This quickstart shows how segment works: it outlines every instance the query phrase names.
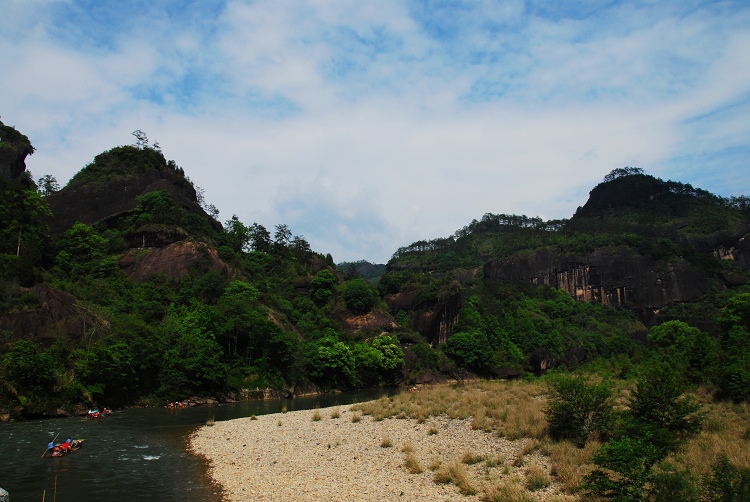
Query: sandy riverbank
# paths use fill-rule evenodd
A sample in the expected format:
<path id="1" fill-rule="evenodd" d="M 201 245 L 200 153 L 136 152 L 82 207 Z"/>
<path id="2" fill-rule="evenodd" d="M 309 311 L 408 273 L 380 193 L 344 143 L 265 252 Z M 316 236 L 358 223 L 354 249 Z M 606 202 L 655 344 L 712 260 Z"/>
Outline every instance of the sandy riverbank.
<path id="1" fill-rule="evenodd" d="M 299 411 L 232 420 L 200 428 L 191 439 L 191 447 L 209 459 L 211 477 L 224 488 L 227 501 L 231 502 L 250 501 L 480 501 L 483 486 L 503 480 L 521 479 L 529 465 L 535 464 L 549 470 L 547 459 L 537 453 L 527 454 L 522 465 L 514 466 L 528 440 L 510 441 L 485 432 L 472 430 L 469 420 L 453 420 L 443 417 L 431 417 L 421 424 L 414 420 L 393 418 L 375 422 L 369 415 L 361 415 L 360 421 L 352 420 L 359 413 L 351 410 L 351 406 Z M 435 483 L 435 465 L 460 464 L 467 472 L 478 494 L 463 496 L 455 484 Z M 558 486 L 553 484 L 545 489 L 527 493 L 537 500 L 575 500 L 561 494 Z M 405 448 L 410 450 L 425 472 L 412 475 L 407 467 Z M 473 464 L 462 463 L 461 459 L 467 451 L 483 460 Z"/>

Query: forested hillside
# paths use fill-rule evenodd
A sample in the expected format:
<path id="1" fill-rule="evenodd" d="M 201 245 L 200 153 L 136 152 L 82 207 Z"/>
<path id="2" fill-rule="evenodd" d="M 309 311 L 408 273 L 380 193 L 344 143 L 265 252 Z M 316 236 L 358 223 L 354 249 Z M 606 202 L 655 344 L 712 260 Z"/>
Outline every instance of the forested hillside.
<path id="1" fill-rule="evenodd" d="M 326 250 L 315 250 L 281 221 L 271 229 L 233 217 L 219 223 L 216 210 L 174 161 L 169 160 L 142 135 L 135 145 L 118 146 L 97 156 L 61 189 L 49 175 L 35 183 L 29 173 L 0 177 L 0 415 L 6 418 L 50 416 L 96 405 L 112 407 L 171 401 L 197 395 L 236 400 L 264 393 L 283 396 L 337 389 L 387 386 L 473 377 L 525 377 L 586 366 L 627 379 L 644 360 L 667 359 L 691 382 L 709 385 L 721 396 L 744 400 L 750 391 L 750 303 L 747 237 L 750 227 L 747 198 L 724 199 L 680 183 L 665 182 L 632 168 L 613 171 L 591 192 L 590 201 L 568 220 L 548 221 L 524 216 L 487 214 L 446 238 L 417 242 L 398 249 L 384 269 L 361 262 L 336 265 Z M 34 151 L 29 142 L 21 158 Z"/>

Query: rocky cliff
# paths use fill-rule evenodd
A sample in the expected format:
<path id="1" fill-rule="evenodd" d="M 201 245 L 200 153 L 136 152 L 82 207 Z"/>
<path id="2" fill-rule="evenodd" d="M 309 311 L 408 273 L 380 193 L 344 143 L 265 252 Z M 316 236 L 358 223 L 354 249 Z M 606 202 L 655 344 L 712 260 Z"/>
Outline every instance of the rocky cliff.
<path id="1" fill-rule="evenodd" d="M 565 290 L 578 300 L 626 308 L 636 311 L 647 325 L 665 305 L 694 301 L 706 294 L 747 283 L 750 260 L 750 217 L 727 202 L 704 191 L 676 182 L 666 182 L 639 172 L 602 183 L 593 189 L 586 204 L 577 211 L 564 230 L 572 240 L 583 234 L 590 236 L 590 242 L 609 242 L 585 253 L 562 252 L 559 246 L 550 246 L 490 260 L 484 266 L 485 279 L 546 285 Z M 722 266 L 715 258 L 733 262 L 736 266 Z M 626 246 L 617 242 L 630 242 Z"/>
<path id="2" fill-rule="evenodd" d="M 53 237 L 57 237 L 77 222 L 93 225 L 120 217 L 133 211 L 137 204 L 137 197 L 146 193 L 163 190 L 171 193 L 177 203 L 209 220 L 219 229 L 220 224 L 214 221 L 202 208 L 198 202 L 195 188 L 178 168 L 164 159 L 160 152 L 139 150 L 134 147 L 117 147 L 96 157 L 95 162 L 76 175 L 64 189 L 50 195 L 47 200 L 53 215 L 50 225 L 50 232 Z"/>
<path id="3" fill-rule="evenodd" d="M 13 127 L 4 125 L 0 120 L 0 175 L 10 179 L 18 178 L 26 169 L 25 161 L 26 157 L 34 152 L 34 148 L 27 137 L 19 132 Z"/>
<path id="4" fill-rule="evenodd" d="M 106 321 L 84 306 L 80 305 L 74 297 L 68 293 L 46 285 L 41 284 L 31 288 L 25 288 L 20 292 L 35 300 L 30 304 L 0 314 L 0 331 L 12 332 L 15 338 L 26 338 L 45 345 L 51 345 L 55 339 L 60 338 L 76 340 L 83 336 L 87 329 L 97 325 L 107 325 Z"/>
<path id="5" fill-rule="evenodd" d="M 726 287 L 724 282 L 706 272 L 704 268 L 680 259 L 664 261 L 636 254 L 632 249 L 625 247 L 600 248 L 586 255 L 567 254 L 545 249 L 503 260 L 492 260 L 484 266 L 485 279 L 509 282 L 527 281 L 537 285 L 549 286 L 565 290 L 578 300 L 628 308 L 639 312 L 647 317 L 654 315 L 666 304 L 694 300 L 713 290 Z"/>

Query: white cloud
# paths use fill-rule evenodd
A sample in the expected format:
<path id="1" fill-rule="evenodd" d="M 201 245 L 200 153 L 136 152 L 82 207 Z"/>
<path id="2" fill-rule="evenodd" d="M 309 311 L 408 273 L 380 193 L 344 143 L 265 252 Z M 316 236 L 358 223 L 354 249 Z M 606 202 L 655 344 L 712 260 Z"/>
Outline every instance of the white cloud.
<path id="1" fill-rule="evenodd" d="M 722 174 L 688 169 L 693 185 L 724 188 L 721 177 L 748 193 L 748 175 L 737 152 L 749 150 L 750 67 L 744 62 L 750 41 L 750 9 L 742 4 L 680 3 L 592 5 L 549 11 L 549 4 L 486 1 L 424 6 L 400 1 L 231 1 L 192 12 L 157 2 L 135 18 L 115 15 L 128 5 L 113 2 L 90 16 L 75 3 L 10 3 L 9 15 L 0 20 L 0 66 L 8 70 L 0 82 L 0 108 L 4 120 L 28 135 L 39 151 L 26 162 L 36 176 L 51 173 L 64 182 L 102 150 L 133 141 L 130 131 L 141 129 L 181 166 L 227 219 L 234 213 L 247 223 L 286 223 L 320 252 L 331 252 L 336 260 L 386 260 L 397 248 L 419 239 L 443 238 L 486 212 L 520 213 L 548 218 L 569 217 L 610 169 L 634 164 L 653 174 L 678 179 L 694 159 L 711 166 L 730 164 Z M 10 28 L 27 22 L 28 30 Z M 76 26 L 61 34 L 60 26 Z"/>

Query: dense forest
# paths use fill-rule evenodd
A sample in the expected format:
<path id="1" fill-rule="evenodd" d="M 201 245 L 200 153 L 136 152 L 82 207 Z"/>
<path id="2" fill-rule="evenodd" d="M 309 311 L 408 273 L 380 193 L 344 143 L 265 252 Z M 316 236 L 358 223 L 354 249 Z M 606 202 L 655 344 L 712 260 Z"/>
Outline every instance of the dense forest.
<path id="1" fill-rule="evenodd" d="M 582 368 L 619 378 L 634 378 L 645 364 L 666 360 L 684 383 L 709 386 L 719 399 L 746 400 L 750 391 L 750 293 L 744 240 L 750 229 L 750 206 L 745 196 L 723 198 L 681 183 L 661 180 L 632 167 L 612 171 L 591 193 L 590 201 L 567 220 L 546 221 L 528 216 L 487 214 L 445 238 L 417 242 L 396 250 L 386 267 L 359 262 L 336 265 L 331 255 L 312 250 L 307 241 L 281 222 L 271 229 L 233 217 L 219 223 L 217 208 L 203 200 L 202 190 L 138 130 L 137 142 L 100 153 L 62 188 L 47 174 L 35 182 L 30 172 L 0 178 L 0 413 L 11 418 L 51 416 L 62 410 L 156 404 L 198 396 L 238 399 L 266 391 L 282 397 L 314 392 L 473 378 L 521 378 Z M 607 300 L 609 292 L 583 301 L 573 292 L 536 276 L 507 279 L 508 269 L 543 252 L 581 261 L 596 256 L 604 268 L 624 254 L 689 272 L 703 287 L 689 298 L 669 293 L 658 306 L 638 299 L 639 284 L 624 286 L 617 302 Z M 1 123 L 0 149 L 34 151 L 29 139 Z M 85 201 L 129 187 L 133 197 L 106 211 Z M 153 175 L 152 191 L 141 181 Z"/>

